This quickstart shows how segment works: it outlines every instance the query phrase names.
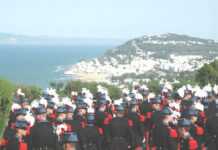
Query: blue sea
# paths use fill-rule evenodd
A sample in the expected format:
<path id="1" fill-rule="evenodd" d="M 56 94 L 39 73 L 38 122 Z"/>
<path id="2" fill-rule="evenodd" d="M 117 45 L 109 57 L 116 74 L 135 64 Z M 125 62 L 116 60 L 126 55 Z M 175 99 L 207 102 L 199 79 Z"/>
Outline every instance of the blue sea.
<path id="1" fill-rule="evenodd" d="M 36 85 L 45 88 L 49 86 L 49 82 L 53 81 L 66 80 L 73 78 L 68 76 L 68 77 L 64 75 L 64 70 L 74 64 L 84 59 L 89 59 L 103 55 L 105 51 L 115 46 L 110 45 L 103 45 L 105 46 L 99 45 L 100 46 L 92 45 L 74 46 L 48 45 L 44 46 L 34 45 L 0 45 L 0 77 L 7 79 L 19 84 L 19 83 L 31 85 Z"/>

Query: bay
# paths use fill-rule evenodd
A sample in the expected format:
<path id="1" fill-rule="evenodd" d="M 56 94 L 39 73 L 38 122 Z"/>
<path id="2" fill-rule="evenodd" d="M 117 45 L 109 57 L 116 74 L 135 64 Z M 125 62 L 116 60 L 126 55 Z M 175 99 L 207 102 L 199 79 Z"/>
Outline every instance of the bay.
<path id="1" fill-rule="evenodd" d="M 49 86 L 49 82 L 54 81 L 64 80 L 71 79 L 63 74 L 65 69 L 78 62 L 83 59 L 89 59 L 103 55 L 105 51 L 115 46 L 111 45 L 53 45 L 0 45 L 0 77 L 7 79 L 19 84 L 37 85 L 43 88 Z"/>

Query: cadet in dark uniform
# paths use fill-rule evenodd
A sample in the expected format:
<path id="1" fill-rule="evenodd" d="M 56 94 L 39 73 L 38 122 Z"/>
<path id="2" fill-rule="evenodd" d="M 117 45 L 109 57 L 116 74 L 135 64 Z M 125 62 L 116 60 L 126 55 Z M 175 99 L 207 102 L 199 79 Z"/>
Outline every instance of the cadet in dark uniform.
<path id="1" fill-rule="evenodd" d="M 167 107 L 166 107 L 161 111 L 162 119 L 159 124 L 156 124 L 155 128 L 153 130 L 152 135 L 152 139 L 154 146 L 156 150 L 177 150 L 178 146 L 178 134 L 176 130 L 176 129 L 171 127 L 171 123 L 172 119 L 171 114 L 172 114 L 171 110 Z"/>
<path id="2" fill-rule="evenodd" d="M 127 150 L 131 148 L 134 148 L 134 133 L 132 128 L 133 126 L 133 122 L 126 117 L 125 116 L 125 110 L 122 104 L 116 106 L 116 117 L 112 119 L 112 121 L 108 123 L 107 127 L 105 131 L 107 141 L 109 145 L 109 150 Z"/>
<path id="3" fill-rule="evenodd" d="M 106 113 L 107 105 L 107 101 L 105 100 L 99 100 L 97 104 L 97 109 L 95 115 L 96 113 L 95 117 L 96 121 L 96 126 L 102 130 L 104 131 L 105 126 L 105 122 L 110 122 L 112 119 L 113 118 L 112 115 L 107 112 Z"/>
<path id="4" fill-rule="evenodd" d="M 6 141 L 10 140 L 10 138 L 14 137 L 15 133 L 16 133 L 15 126 L 15 122 L 18 120 L 25 120 L 26 110 L 24 109 L 17 109 L 19 110 L 15 110 L 12 114 L 11 112 L 11 116 L 15 116 L 11 118 L 13 118 L 13 119 L 9 121 L 8 125 L 5 130 L 4 133 L 3 137 L 5 141 L 6 139 Z"/>
<path id="5" fill-rule="evenodd" d="M 87 122 L 86 127 L 81 129 L 79 132 L 79 137 L 80 145 L 82 150 L 102 150 L 102 134 L 103 134 L 102 130 L 98 130 L 100 129 L 95 126 L 95 114 L 91 113 L 88 113 L 87 116 Z"/>
<path id="6" fill-rule="evenodd" d="M 86 119 L 87 111 L 87 107 L 88 107 L 86 103 L 82 101 L 77 101 L 77 107 L 74 113 L 74 120 L 80 121 L 79 122 L 81 126 L 81 127 L 85 127 Z"/>
<path id="7" fill-rule="evenodd" d="M 79 120 L 74 119 L 74 111 L 72 107 L 68 106 L 66 107 L 67 111 L 66 114 L 66 118 L 64 122 L 68 125 L 70 126 L 71 130 L 71 132 L 75 132 L 78 133 L 78 132 L 82 127 Z"/>
<path id="8" fill-rule="evenodd" d="M 179 138 L 180 136 L 179 141 L 179 150 L 198 150 L 199 146 L 197 140 L 192 137 L 190 132 L 191 122 L 190 120 L 186 119 L 183 118 L 178 121 L 178 128 Z"/>
<path id="9" fill-rule="evenodd" d="M 152 111 L 149 117 L 151 118 L 146 120 L 146 124 L 148 132 L 147 143 L 147 147 L 149 147 L 153 145 L 152 135 L 153 129 L 157 126 L 155 125 L 159 124 L 162 117 L 161 116 L 161 101 L 160 97 L 158 97 L 154 98 L 150 99 L 150 100 Z"/>
<path id="10" fill-rule="evenodd" d="M 47 108 L 46 112 L 47 110 L 47 117 L 48 121 L 52 123 L 53 125 L 55 123 L 56 117 L 55 107 L 55 103 L 51 101 L 48 101 Z"/>
<path id="11" fill-rule="evenodd" d="M 218 99 L 216 100 L 215 100 L 209 103 L 208 111 L 207 116 L 206 128 L 207 136 L 206 144 L 208 148 L 208 150 L 213 150 L 218 149 Z"/>
<path id="12" fill-rule="evenodd" d="M 145 117 L 138 112 L 140 112 L 138 104 L 136 99 L 133 99 L 130 103 L 129 110 L 127 116 L 129 119 L 133 121 L 133 125 L 132 130 L 133 128 L 135 138 L 134 138 L 135 140 L 135 144 L 137 148 L 142 147 L 144 136 L 144 129 Z"/>
<path id="13" fill-rule="evenodd" d="M 205 130 L 201 124 L 197 122 L 198 120 L 198 111 L 192 108 L 191 108 L 187 110 L 186 109 L 187 117 L 191 122 L 190 133 L 193 138 L 197 140 L 199 146 L 198 150 L 199 148 L 199 150 L 204 148 L 205 144 Z"/>
<path id="14" fill-rule="evenodd" d="M 34 126 L 32 127 L 30 132 L 31 150 L 56 150 L 58 145 L 57 138 L 55 134 L 54 135 L 54 130 L 52 124 L 47 121 L 46 109 L 44 107 L 40 106 L 41 107 L 36 108 L 35 112 L 36 114 L 36 122 Z"/>
<path id="15" fill-rule="evenodd" d="M 27 137 L 27 127 L 29 126 L 27 121 L 23 120 L 18 120 L 17 122 L 16 120 L 15 127 L 16 133 L 10 138 L 6 146 L 6 150 L 28 150 L 28 141 L 29 141 Z"/>

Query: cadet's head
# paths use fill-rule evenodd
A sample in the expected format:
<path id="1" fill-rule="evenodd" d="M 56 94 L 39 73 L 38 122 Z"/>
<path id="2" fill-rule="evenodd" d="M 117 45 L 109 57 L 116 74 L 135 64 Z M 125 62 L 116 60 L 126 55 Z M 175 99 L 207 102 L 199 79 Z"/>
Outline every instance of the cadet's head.
<path id="1" fill-rule="evenodd" d="M 190 117 L 190 119 L 192 123 L 196 123 L 196 122 L 198 119 L 198 111 L 194 109 L 190 109 L 189 115 Z"/>
<path id="2" fill-rule="evenodd" d="M 47 106 L 47 113 L 48 115 L 54 113 L 55 105 L 55 103 L 51 101 L 48 101 Z"/>
<path id="3" fill-rule="evenodd" d="M 195 123 L 197 121 L 198 117 L 198 111 L 196 109 L 191 108 L 187 109 L 184 113 L 184 117 L 186 117 L 193 123 Z"/>
<path id="4" fill-rule="evenodd" d="M 117 117 L 123 117 L 125 113 L 125 109 L 123 105 L 124 104 L 118 104 L 120 105 L 116 105 L 115 108 Z"/>
<path id="5" fill-rule="evenodd" d="M 16 132 L 17 130 L 16 134 L 19 136 L 25 136 L 27 132 L 26 131 L 27 128 L 29 124 L 28 123 L 26 120 L 18 120 L 15 122 Z"/>
<path id="6" fill-rule="evenodd" d="M 171 121 L 172 121 L 172 116 L 171 118 L 172 113 L 171 109 L 168 107 L 167 107 L 163 108 L 163 110 L 161 112 L 162 118 L 163 116 L 163 121 L 167 123 Z"/>
<path id="7" fill-rule="evenodd" d="M 160 97 L 158 97 L 150 99 L 150 102 L 152 106 L 152 109 L 156 110 L 160 110 L 160 107 L 161 101 Z"/>
<path id="8" fill-rule="evenodd" d="M 62 121 L 64 121 L 66 118 L 67 109 L 66 106 L 59 106 L 56 111 L 57 113 L 57 120 Z"/>
<path id="9" fill-rule="evenodd" d="M 78 115 L 79 115 L 83 116 L 87 114 L 87 109 L 88 107 L 86 103 L 84 102 L 80 102 L 78 103 L 77 104 L 77 109 L 78 113 L 77 111 Z"/>
<path id="10" fill-rule="evenodd" d="M 73 118 L 74 111 L 73 107 L 67 106 L 67 110 L 66 117 L 67 120 L 72 120 Z"/>
<path id="11" fill-rule="evenodd" d="M 98 110 L 104 112 L 106 110 L 107 106 L 107 101 L 104 99 L 100 99 L 97 104 L 98 106 Z"/>
<path id="12" fill-rule="evenodd" d="M 22 108 L 21 109 L 15 110 L 14 113 L 16 117 L 16 120 L 24 120 L 25 118 L 25 114 L 26 116 L 27 110 Z"/>
<path id="13" fill-rule="evenodd" d="M 67 150 L 76 150 L 76 143 L 78 143 L 78 138 L 76 133 L 72 132 L 68 133 L 65 133 L 63 137 L 64 149 Z"/>
<path id="14" fill-rule="evenodd" d="M 30 107 L 29 102 L 29 100 L 25 98 L 24 97 L 21 101 L 21 106 L 24 108 L 29 108 Z"/>
<path id="15" fill-rule="evenodd" d="M 175 102 L 180 103 L 181 103 L 182 99 L 182 97 L 177 93 L 173 93 L 172 96 L 175 101 Z"/>
<path id="16" fill-rule="evenodd" d="M 39 121 L 46 121 L 47 119 L 46 110 L 43 106 L 39 106 L 39 107 L 35 109 L 36 120 Z"/>
<path id="17" fill-rule="evenodd" d="M 136 99 L 133 99 L 130 103 L 130 110 L 133 112 L 137 112 L 139 110 L 138 103 Z"/>
<path id="18" fill-rule="evenodd" d="M 189 133 L 189 128 L 190 130 L 191 124 L 192 124 L 190 120 L 183 118 L 179 120 L 178 121 L 178 130 L 181 137 L 185 138 L 190 136 Z"/>

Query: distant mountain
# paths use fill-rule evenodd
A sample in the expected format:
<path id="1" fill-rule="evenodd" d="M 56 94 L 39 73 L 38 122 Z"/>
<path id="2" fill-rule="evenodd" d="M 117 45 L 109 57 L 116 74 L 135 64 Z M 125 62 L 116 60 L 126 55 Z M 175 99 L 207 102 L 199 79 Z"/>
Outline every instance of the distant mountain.
<path id="1" fill-rule="evenodd" d="M 123 44 L 115 48 L 109 50 L 101 57 L 90 60 L 82 61 L 77 64 L 73 65 L 70 69 L 65 72 L 65 74 L 73 74 L 94 73 L 103 74 L 108 79 L 112 82 L 112 80 L 123 80 L 128 79 L 128 81 L 133 79 L 154 78 L 160 78 L 175 79 L 174 77 L 178 75 L 183 72 L 186 72 L 186 74 L 192 73 L 206 63 L 208 63 L 218 58 L 218 43 L 213 40 L 209 39 L 204 39 L 190 36 L 171 33 L 167 33 L 167 34 L 144 36 L 130 40 Z"/>
<path id="2" fill-rule="evenodd" d="M 114 39 L 104 38 L 106 39 L 100 38 L 82 38 L 64 37 L 57 37 L 39 36 L 30 36 L 13 34 L 5 33 L 0 33 L 0 44 L 16 44 L 21 45 L 25 44 L 29 45 L 82 45 L 80 44 L 85 45 L 117 45 L 123 42 L 123 40 L 121 39 Z"/>
<path id="3" fill-rule="evenodd" d="M 214 56 L 214 53 L 218 54 L 218 44 L 214 41 L 215 40 L 198 38 L 185 35 L 176 34 L 170 33 L 165 34 L 148 36 L 146 36 L 140 37 L 129 41 L 118 47 L 110 50 L 104 55 L 107 57 L 116 57 L 116 55 L 124 55 L 128 56 L 132 55 L 136 56 L 147 55 L 147 53 L 150 53 L 152 57 L 159 58 L 169 58 L 170 54 L 179 55 L 202 55 L 206 57 L 207 56 Z"/>

